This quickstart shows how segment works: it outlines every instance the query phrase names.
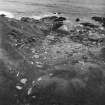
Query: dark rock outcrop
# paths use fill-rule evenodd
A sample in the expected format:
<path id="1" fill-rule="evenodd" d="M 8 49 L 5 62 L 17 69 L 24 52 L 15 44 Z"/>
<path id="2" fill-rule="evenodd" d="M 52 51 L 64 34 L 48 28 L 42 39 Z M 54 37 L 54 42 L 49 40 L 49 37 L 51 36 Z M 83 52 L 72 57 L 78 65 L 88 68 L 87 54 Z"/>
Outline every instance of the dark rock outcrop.
<path id="1" fill-rule="evenodd" d="M 75 21 L 78 22 L 81 20 L 78 18 L 77 17 Z"/>
<path id="2" fill-rule="evenodd" d="M 105 27 L 105 18 L 103 17 L 101 17 L 93 16 L 92 19 L 100 23 Z"/>
<path id="3" fill-rule="evenodd" d="M 94 28 L 98 28 L 98 25 L 95 25 L 91 23 L 87 22 L 83 23 L 79 23 L 86 27 Z"/>

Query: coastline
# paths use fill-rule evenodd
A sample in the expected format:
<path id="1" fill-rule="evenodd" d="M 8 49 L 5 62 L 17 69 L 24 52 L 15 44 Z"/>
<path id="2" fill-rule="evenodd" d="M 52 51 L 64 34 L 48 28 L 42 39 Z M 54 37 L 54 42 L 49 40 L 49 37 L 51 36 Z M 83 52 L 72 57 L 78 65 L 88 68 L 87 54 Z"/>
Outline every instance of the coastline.
<path id="1" fill-rule="evenodd" d="M 36 1 L 30 0 L 31 1 L 25 0 L 26 1 L 14 0 L 16 1 L 8 0 L 3 0 L 5 1 L 0 1 L 0 11 L 4 11 L 12 13 L 15 17 L 16 18 L 22 17 L 23 16 L 30 17 L 43 15 L 56 12 L 60 12 L 66 16 L 71 18 L 80 17 L 90 17 L 94 15 L 101 16 L 105 15 L 104 14 L 104 2 L 105 1 L 101 0 L 100 1 L 99 3 L 98 0 L 92 0 L 94 1 L 88 0 L 86 2 L 81 0 L 65 0 L 67 1 L 59 0 L 55 0 L 57 1 L 51 0 L 52 1 L 47 0 L 41 1 L 42 0 L 37 1 L 37 0 Z"/>

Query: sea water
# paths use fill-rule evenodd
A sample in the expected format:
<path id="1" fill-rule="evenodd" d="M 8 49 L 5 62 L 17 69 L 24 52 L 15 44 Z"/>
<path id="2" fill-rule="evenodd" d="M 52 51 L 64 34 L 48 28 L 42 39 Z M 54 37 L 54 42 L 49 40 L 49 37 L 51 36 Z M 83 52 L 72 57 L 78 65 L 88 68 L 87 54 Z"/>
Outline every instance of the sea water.
<path id="1" fill-rule="evenodd" d="M 55 12 L 59 12 L 66 16 L 71 17 L 69 18 L 83 17 L 87 17 L 93 15 L 104 15 L 104 9 L 105 5 L 104 0 L 0 0 L 0 14 L 5 14 L 9 17 L 12 18 L 18 18 L 24 16 L 35 17 L 33 18 L 39 19 L 44 16 L 51 15 Z"/>

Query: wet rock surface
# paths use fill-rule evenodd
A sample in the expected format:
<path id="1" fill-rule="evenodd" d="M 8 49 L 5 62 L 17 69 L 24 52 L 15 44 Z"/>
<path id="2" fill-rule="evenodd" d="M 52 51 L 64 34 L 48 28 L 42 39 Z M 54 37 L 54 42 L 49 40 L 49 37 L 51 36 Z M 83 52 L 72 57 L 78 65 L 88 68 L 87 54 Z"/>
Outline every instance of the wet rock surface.
<path id="1" fill-rule="evenodd" d="M 103 25 L 96 26 L 92 23 L 80 23 L 74 24 L 70 30 L 68 27 L 62 29 L 63 23 L 67 19 L 64 17 L 55 17 L 57 16 L 45 17 L 38 20 L 32 19 L 34 18 L 23 17 L 19 20 L 13 19 L 8 18 L 4 16 L 0 16 L 0 101 L 1 105 L 104 105 L 105 103 L 104 99 L 105 95 L 105 44 L 105 30 Z"/>
<path id="2" fill-rule="evenodd" d="M 105 17 L 103 17 L 93 16 L 92 19 L 100 23 L 105 27 Z"/>

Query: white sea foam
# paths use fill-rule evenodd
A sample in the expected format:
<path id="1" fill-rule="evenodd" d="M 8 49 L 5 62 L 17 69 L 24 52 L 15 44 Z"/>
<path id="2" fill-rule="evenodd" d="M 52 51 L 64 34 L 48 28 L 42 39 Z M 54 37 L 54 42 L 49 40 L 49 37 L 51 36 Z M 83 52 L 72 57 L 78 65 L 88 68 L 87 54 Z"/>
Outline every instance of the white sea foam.
<path id="1" fill-rule="evenodd" d="M 4 11 L 0 11 L 0 15 L 3 14 L 10 18 L 14 18 L 15 16 L 10 12 Z"/>
<path id="2" fill-rule="evenodd" d="M 57 13 L 45 13 L 47 14 L 36 15 L 38 16 L 35 15 L 30 18 L 33 18 L 35 19 L 38 20 L 45 17 L 54 16 L 59 16 L 59 14 Z"/>

